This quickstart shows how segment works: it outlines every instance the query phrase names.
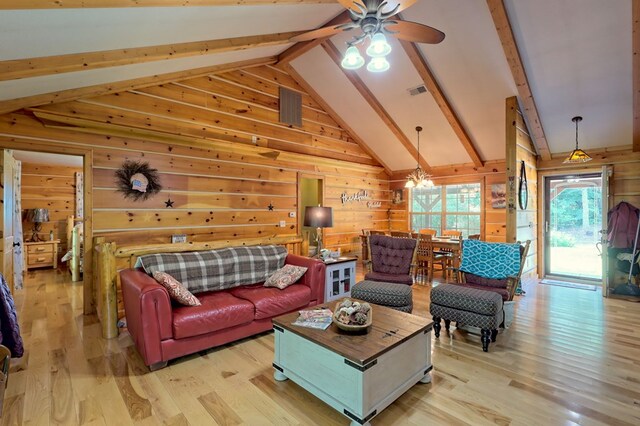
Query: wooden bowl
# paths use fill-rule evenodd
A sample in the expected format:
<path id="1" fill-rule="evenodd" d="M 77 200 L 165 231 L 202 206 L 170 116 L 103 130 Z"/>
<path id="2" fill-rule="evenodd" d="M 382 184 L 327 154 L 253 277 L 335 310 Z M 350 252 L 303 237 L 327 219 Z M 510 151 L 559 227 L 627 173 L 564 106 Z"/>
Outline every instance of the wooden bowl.
<path id="1" fill-rule="evenodd" d="M 339 311 L 342 300 L 335 305 L 335 307 L 332 321 L 339 329 L 350 332 L 360 332 L 369 328 L 372 324 L 372 313 L 373 309 L 371 308 L 368 313 L 366 323 L 362 325 L 353 325 L 345 324 L 337 320 L 338 311 Z"/>

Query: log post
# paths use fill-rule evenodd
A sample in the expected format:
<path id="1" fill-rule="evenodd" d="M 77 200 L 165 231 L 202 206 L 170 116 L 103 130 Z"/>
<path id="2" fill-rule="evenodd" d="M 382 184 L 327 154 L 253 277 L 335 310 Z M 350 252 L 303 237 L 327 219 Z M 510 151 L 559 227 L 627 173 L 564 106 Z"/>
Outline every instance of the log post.
<path id="1" fill-rule="evenodd" d="M 98 307 L 97 311 L 102 325 L 102 333 L 104 338 L 108 339 L 118 337 L 117 320 L 117 274 L 115 253 L 116 249 L 116 242 L 104 242 L 96 245 L 97 269 L 97 287 L 96 285 Z"/>

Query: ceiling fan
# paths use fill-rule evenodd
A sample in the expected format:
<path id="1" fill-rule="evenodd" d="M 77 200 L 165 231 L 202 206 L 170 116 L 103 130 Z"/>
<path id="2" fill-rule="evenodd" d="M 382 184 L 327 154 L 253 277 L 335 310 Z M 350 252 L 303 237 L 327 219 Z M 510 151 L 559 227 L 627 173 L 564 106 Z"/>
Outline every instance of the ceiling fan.
<path id="1" fill-rule="evenodd" d="M 290 39 L 293 42 L 307 41 L 331 36 L 340 32 L 360 28 L 362 32 L 347 43 L 349 47 L 342 62 L 343 67 L 349 69 L 356 69 L 364 65 L 364 61 L 356 46 L 368 38 L 372 39 L 370 45 L 366 52 L 372 59 L 367 68 L 371 71 L 377 72 L 384 71 L 389 68 L 389 64 L 384 57 L 391 51 L 391 46 L 387 43 L 385 34 L 404 40 L 413 42 L 435 44 L 440 43 L 445 37 L 444 33 L 434 28 L 419 23 L 401 20 L 395 17 L 399 12 L 413 5 L 418 0 L 337 0 L 341 4 L 347 8 L 352 21 L 344 24 L 328 26 L 301 34 Z"/>

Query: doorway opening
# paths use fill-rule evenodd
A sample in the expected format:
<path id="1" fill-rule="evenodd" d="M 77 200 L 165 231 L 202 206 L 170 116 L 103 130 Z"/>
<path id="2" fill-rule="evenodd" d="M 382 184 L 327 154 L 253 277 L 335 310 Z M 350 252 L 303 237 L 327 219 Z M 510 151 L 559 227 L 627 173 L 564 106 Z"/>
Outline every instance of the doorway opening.
<path id="1" fill-rule="evenodd" d="M 556 277 L 593 283 L 602 281 L 602 262 L 597 245 L 600 241 L 600 233 L 602 229 L 603 183 L 601 173 L 588 173 L 545 177 L 544 193 L 545 199 L 544 245 L 545 267 L 545 277 Z"/>
<path id="2" fill-rule="evenodd" d="M 324 177 L 314 175 L 298 174 L 298 228 L 303 236 L 302 251 L 303 255 L 314 256 L 317 250 L 317 228 L 309 227 L 304 226 L 304 215 L 306 207 L 319 206 L 324 205 Z"/>

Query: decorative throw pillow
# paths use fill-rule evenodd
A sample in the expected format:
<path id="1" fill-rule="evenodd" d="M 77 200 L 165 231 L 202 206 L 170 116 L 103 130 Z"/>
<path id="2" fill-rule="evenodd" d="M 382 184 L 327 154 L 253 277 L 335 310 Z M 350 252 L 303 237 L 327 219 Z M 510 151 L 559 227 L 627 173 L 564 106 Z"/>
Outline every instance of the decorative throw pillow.
<path id="1" fill-rule="evenodd" d="M 171 298 L 184 305 L 189 306 L 198 306 L 202 304 L 188 289 L 172 276 L 164 272 L 157 271 L 153 273 L 153 278 L 161 285 L 166 288 Z"/>
<path id="2" fill-rule="evenodd" d="M 283 289 L 296 282 L 304 275 L 308 268 L 304 267 L 287 264 L 283 268 L 279 269 L 270 276 L 267 279 L 264 284 L 265 287 L 276 287 L 282 290 Z"/>

